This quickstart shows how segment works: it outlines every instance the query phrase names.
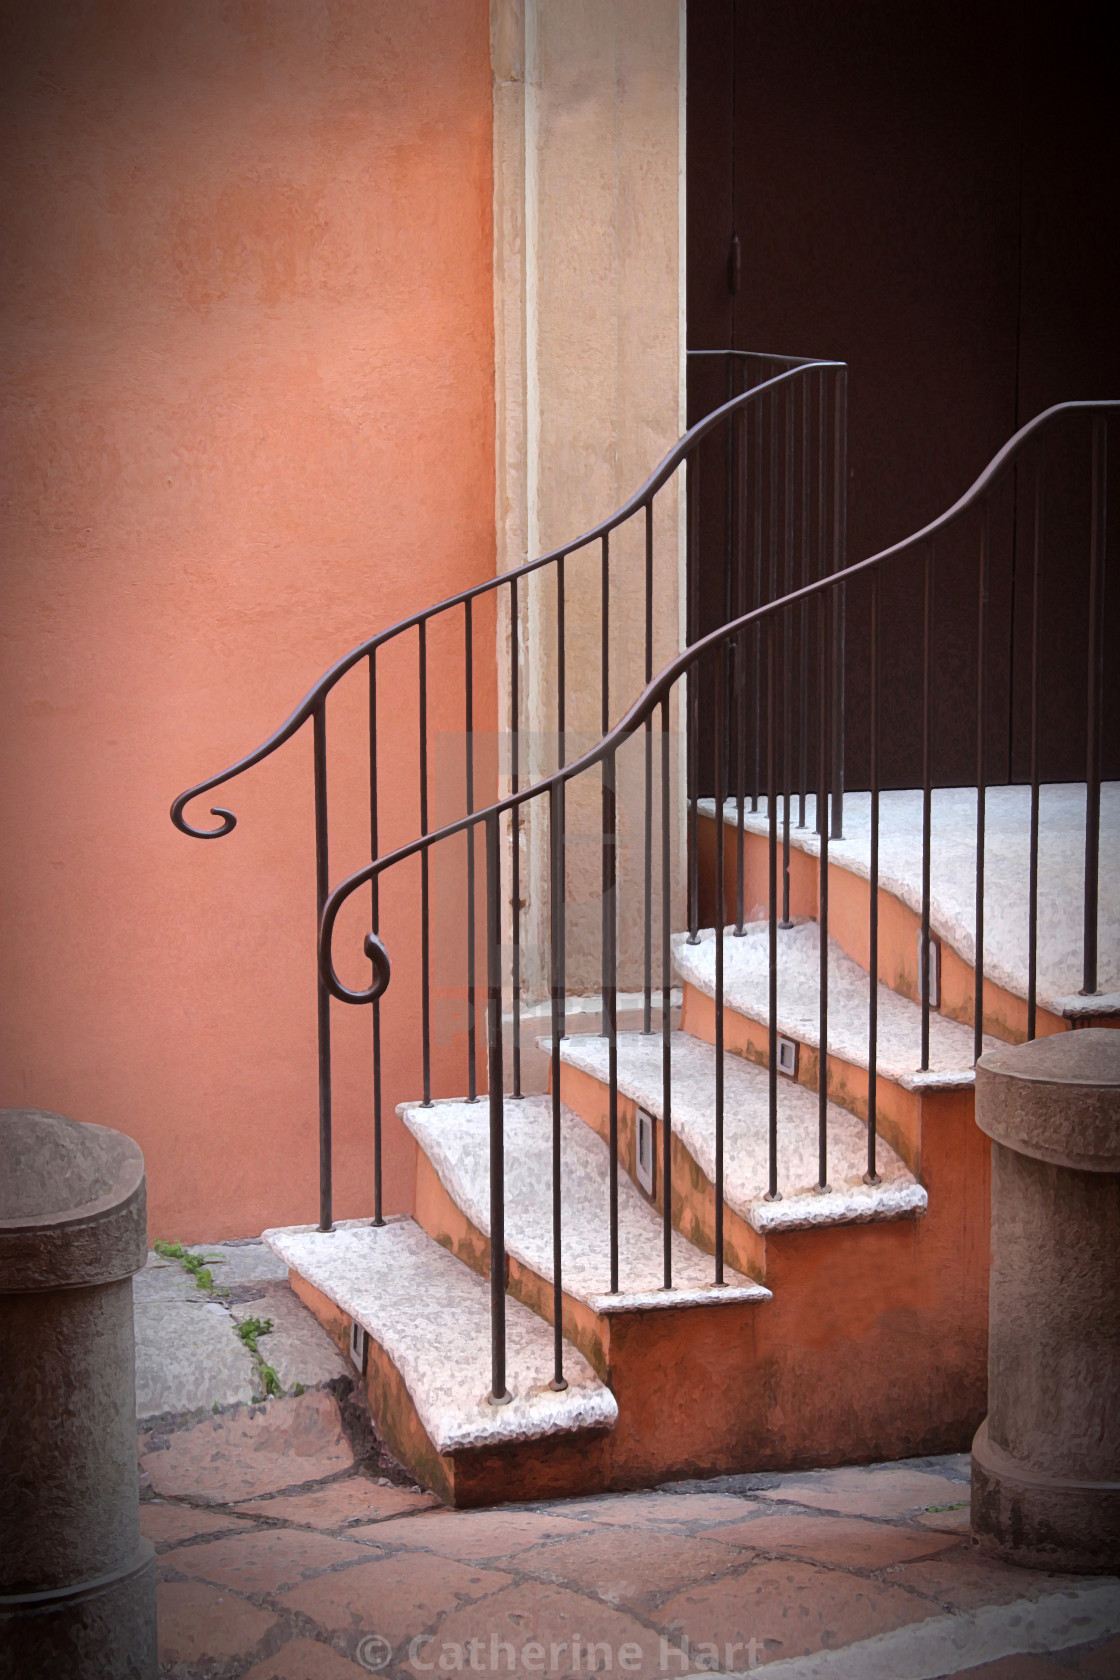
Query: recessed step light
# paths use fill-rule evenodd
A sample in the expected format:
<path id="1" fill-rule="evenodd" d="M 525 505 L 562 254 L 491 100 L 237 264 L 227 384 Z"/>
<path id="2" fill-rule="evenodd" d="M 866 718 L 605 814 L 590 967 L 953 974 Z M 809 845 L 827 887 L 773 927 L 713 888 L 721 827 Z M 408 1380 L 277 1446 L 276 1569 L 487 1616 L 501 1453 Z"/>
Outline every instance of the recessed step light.
<path id="1" fill-rule="evenodd" d="M 654 1194 L 655 1148 L 654 1144 L 655 1134 L 654 1121 L 650 1114 L 644 1110 L 638 1108 L 635 1169 L 638 1184 L 652 1198 Z"/>
<path id="2" fill-rule="evenodd" d="M 367 1338 L 365 1328 L 356 1320 L 352 1320 L 350 1330 L 349 1347 L 350 1359 L 359 1372 L 364 1374 L 366 1366 L 367 1348 Z"/>
<path id="3" fill-rule="evenodd" d="M 797 1076 L 799 1048 L 798 1041 L 779 1035 L 777 1043 L 777 1067 L 779 1072 L 795 1080 Z"/>

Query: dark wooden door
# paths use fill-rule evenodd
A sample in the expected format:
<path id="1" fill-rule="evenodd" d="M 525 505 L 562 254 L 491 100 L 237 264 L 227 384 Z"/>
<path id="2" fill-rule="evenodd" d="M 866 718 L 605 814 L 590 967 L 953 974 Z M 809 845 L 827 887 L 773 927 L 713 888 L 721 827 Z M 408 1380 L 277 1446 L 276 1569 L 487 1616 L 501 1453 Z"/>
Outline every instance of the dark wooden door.
<path id="1" fill-rule="evenodd" d="M 897 0 L 690 0 L 688 38 L 688 327 L 690 348 L 737 348 L 840 358 L 849 364 L 848 558 L 860 559 L 915 531 L 953 503 L 1018 425 L 1055 401 L 1120 396 L 1117 97 L 1112 43 L 1101 7 L 985 0 L 921 7 Z M 937 554 L 934 653 L 937 676 L 935 780 L 944 786 L 974 779 L 975 552 L 962 540 Z M 989 768 L 994 780 L 1025 775 L 1025 635 L 1022 542 L 1012 484 L 998 513 L 991 603 Z M 1043 775 L 1050 780 L 1084 776 L 1084 612 L 1089 544 L 1072 541 L 1048 606 Z M 920 692 L 920 584 L 912 565 L 892 575 L 885 594 L 883 697 L 886 785 L 913 785 L 921 778 L 914 715 Z M 866 785 L 866 615 L 858 597 L 851 604 L 846 680 L 848 785 Z M 1120 637 L 1120 589 L 1108 594 L 1109 637 Z M 738 291 L 727 259 L 735 235 L 741 252 Z M 721 579 L 701 572 L 701 598 L 721 593 Z M 1106 773 L 1116 774 L 1115 735 L 1106 729 Z"/>

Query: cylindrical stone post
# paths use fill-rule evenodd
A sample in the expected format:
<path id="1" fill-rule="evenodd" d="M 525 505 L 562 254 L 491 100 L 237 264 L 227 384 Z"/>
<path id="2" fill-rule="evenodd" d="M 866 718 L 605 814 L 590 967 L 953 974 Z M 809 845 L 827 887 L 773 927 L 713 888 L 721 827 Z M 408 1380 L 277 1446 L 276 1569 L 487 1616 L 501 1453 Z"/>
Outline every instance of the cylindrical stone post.
<path id="1" fill-rule="evenodd" d="M 990 1323 L 988 1413 L 972 1448 L 971 1530 L 983 1550 L 1023 1566 L 1079 1572 L 1111 1572 L 1120 1560 L 1120 1030 L 1083 1028 L 988 1052 L 976 1064 L 976 1120 L 992 1140 Z"/>
<path id="2" fill-rule="evenodd" d="M 153 1680 L 157 1673 L 154 1551 L 139 1533 L 132 1276 L 146 1261 L 145 1162 L 135 1142 L 109 1129 L 33 1110 L 0 1112 L 0 1680 Z"/>

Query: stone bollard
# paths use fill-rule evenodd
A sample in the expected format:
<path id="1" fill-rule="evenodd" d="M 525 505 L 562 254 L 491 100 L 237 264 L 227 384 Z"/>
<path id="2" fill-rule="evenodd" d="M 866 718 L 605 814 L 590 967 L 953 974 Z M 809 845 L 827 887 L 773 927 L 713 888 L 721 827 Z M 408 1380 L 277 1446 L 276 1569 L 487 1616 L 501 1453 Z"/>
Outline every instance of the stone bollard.
<path id="1" fill-rule="evenodd" d="M 983 1550 L 1022 1566 L 1080 1572 L 1112 1572 L 1120 1562 L 1120 1030 L 1081 1029 L 987 1052 L 976 1066 L 976 1120 L 992 1141 L 989 1411 L 972 1444 L 972 1533 Z"/>
<path id="2" fill-rule="evenodd" d="M 146 1263 L 145 1163 L 136 1143 L 112 1130 L 37 1111 L 0 1110 L 0 1677 L 4 1680 L 153 1680 L 157 1672 L 154 1550 L 139 1533 L 132 1274 Z"/>

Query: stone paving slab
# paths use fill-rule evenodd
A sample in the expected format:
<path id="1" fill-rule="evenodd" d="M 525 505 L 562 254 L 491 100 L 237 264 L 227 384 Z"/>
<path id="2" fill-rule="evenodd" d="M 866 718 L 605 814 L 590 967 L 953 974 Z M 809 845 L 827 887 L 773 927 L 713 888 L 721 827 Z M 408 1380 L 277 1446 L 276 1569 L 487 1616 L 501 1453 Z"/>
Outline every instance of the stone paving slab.
<path id="1" fill-rule="evenodd" d="M 251 1402 L 257 1387 L 256 1366 L 248 1350 L 238 1337 L 230 1313 L 196 1289 L 192 1281 L 189 1285 L 197 1299 L 184 1298 L 169 1293 L 165 1298 L 140 1301 L 135 1307 L 137 1418 L 143 1424 L 153 1419 L 212 1411 Z"/>
<path id="2" fill-rule="evenodd" d="M 208 1662 L 226 1671 L 227 1664 L 256 1653 L 266 1636 L 280 1625 L 278 1616 L 229 1592 L 198 1582 L 161 1582 L 157 1595 L 158 1637 L 161 1668 L 165 1673 L 171 1665 Z"/>
<path id="3" fill-rule="evenodd" d="M 320 1392 L 279 1400 L 202 1422 L 193 1428 L 166 1435 L 155 1432 L 141 1438 L 140 1463 L 157 1495 L 186 1497 L 203 1504 L 230 1504 L 334 1476 L 353 1467 L 353 1452 L 343 1432 L 338 1405 L 332 1395 Z"/>
<path id="4" fill-rule="evenodd" d="M 137 1306 L 173 1300 L 201 1305 L 209 1299 L 207 1293 L 199 1288 L 192 1276 L 176 1261 L 162 1257 L 154 1252 L 149 1252 L 145 1268 L 133 1276 L 133 1299 Z"/>
<path id="5" fill-rule="evenodd" d="M 335 1530 L 355 1524 L 382 1524 L 386 1519 L 439 1506 L 438 1500 L 430 1493 L 377 1482 L 363 1476 L 331 1484 L 320 1491 L 296 1495 L 267 1497 L 251 1501 L 237 1509 L 245 1515 L 267 1520 L 278 1520 L 322 1530 Z"/>
<path id="6" fill-rule="evenodd" d="M 272 1330 L 258 1339 L 260 1356 L 274 1370 L 285 1394 L 299 1386 L 305 1389 L 320 1387 L 352 1373 L 334 1342 L 285 1282 L 268 1285 L 267 1292 L 230 1303 L 230 1314 L 237 1325 L 252 1318 L 271 1322 Z"/>
<path id="7" fill-rule="evenodd" d="M 273 1656 L 266 1657 L 247 1672 L 244 1680 L 358 1680 L 371 1671 L 366 1666 L 360 1667 L 341 1656 L 328 1644 L 315 1640 L 300 1638 L 289 1643 Z"/>
<path id="8" fill-rule="evenodd" d="M 720 1671 L 745 1676 L 764 1666 L 778 1680 L 927 1680 L 972 1669 L 984 1680 L 1048 1680 L 1045 1666 L 1097 1680 L 1116 1675 L 1120 1628 L 1120 1583 L 1027 1571 L 981 1557 L 958 1527 L 962 1496 L 968 1496 L 966 1456 L 787 1475 L 717 1478 L 650 1491 L 460 1513 L 435 1507 L 430 1496 L 370 1480 L 352 1461 L 332 1394 L 320 1391 L 149 1439 L 143 1452 L 162 1497 L 144 1501 L 144 1523 L 161 1548 L 161 1671 L 167 1680 L 334 1680 L 377 1671 L 392 1680 L 458 1671 L 518 1675 L 602 1672 L 657 1677 Z M 263 1482 L 289 1488 L 274 1494 L 243 1492 Z M 954 1531 L 928 1526 L 953 1515 Z"/>
<path id="9" fill-rule="evenodd" d="M 211 1272 L 215 1285 L 225 1288 L 232 1288 L 259 1283 L 288 1281 L 288 1268 L 262 1240 L 254 1239 L 207 1245 L 190 1245 L 188 1251 L 204 1259 Z"/>

